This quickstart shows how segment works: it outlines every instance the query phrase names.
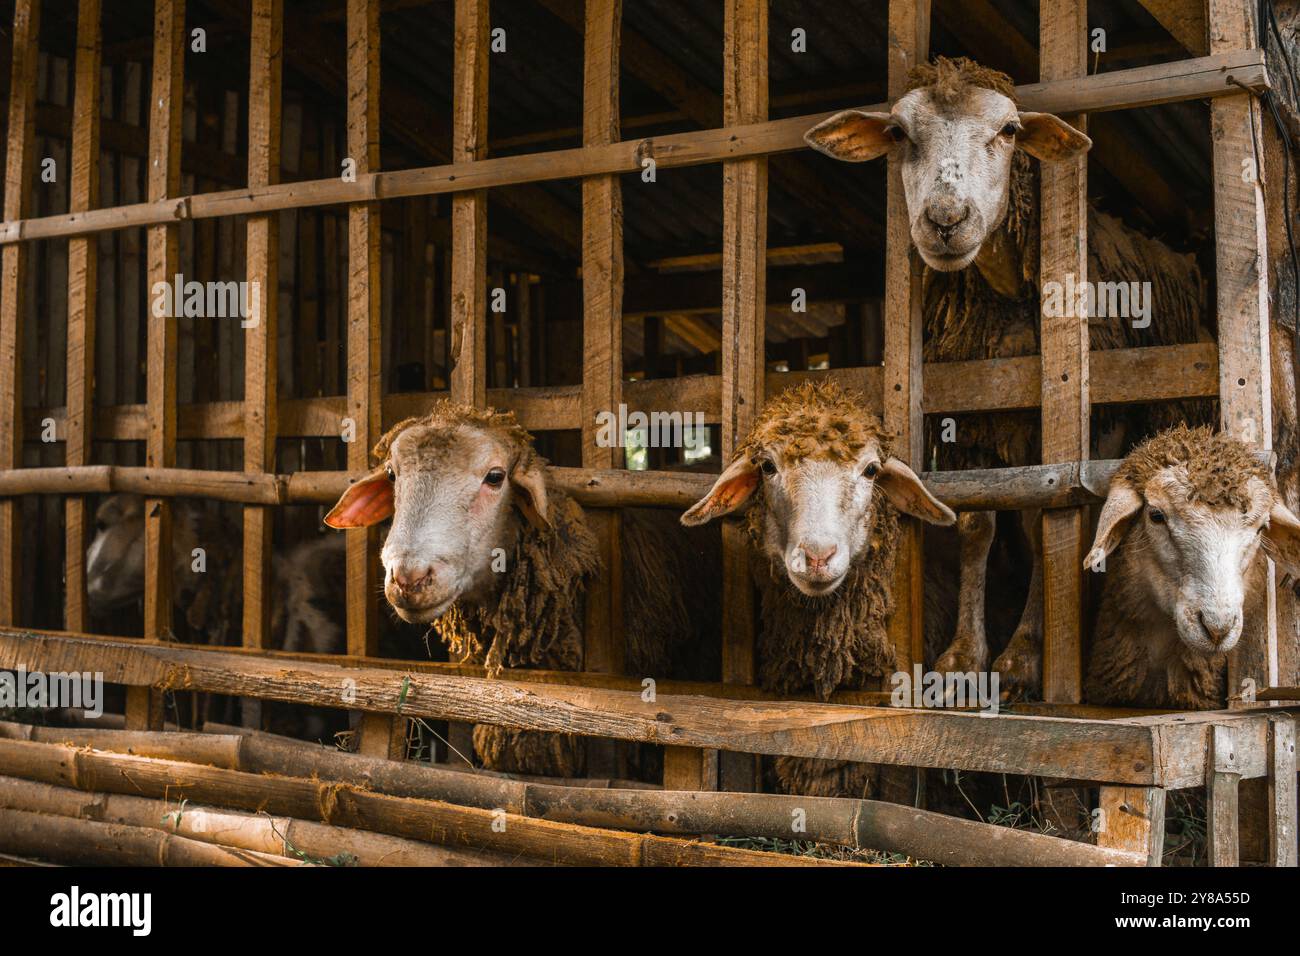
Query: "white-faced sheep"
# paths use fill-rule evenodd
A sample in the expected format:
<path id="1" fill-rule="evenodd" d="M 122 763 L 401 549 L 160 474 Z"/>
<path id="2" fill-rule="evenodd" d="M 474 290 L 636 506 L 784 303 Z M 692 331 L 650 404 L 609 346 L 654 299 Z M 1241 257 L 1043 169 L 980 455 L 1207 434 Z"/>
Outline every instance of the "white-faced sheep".
<path id="1" fill-rule="evenodd" d="M 1178 426 L 1149 439 L 1130 453 L 1112 479 L 1086 566 L 1106 573 L 1085 689 L 1089 703 L 1183 709 L 1211 709 L 1225 705 L 1226 654 L 1246 635 L 1266 629 L 1266 554 L 1294 569 L 1300 556 L 1300 522 L 1281 500 L 1269 470 L 1246 444 L 1213 429 Z"/>
<path id="2" fill-rule="evenodd" d="M 939 59 L 914 71 L 910 89 L 886 114 L 846 110 L 815 126 L 805 137 L 810 146 L 837 159 L 860 163 L 889 153 L 900 160 L 912 240 L 923 261 L 924 361 L 945 362 L 1036 354 L 1043 301 L 1039 291 L 1039 199 L 1036 168 L 1028 157 L 1047 162 L 1073 159 L 1091 147 L 1089 138 L 1053 115 L 1018 110 L 1011 78 L 965 59 Z M 1204 283 L 1194 260 L 1136 232 L 1088 206 L 1088 280 L 1151 290 L 1143 305 L 1155 316 L 1145 324 L 1117 314 L 1090 316 L 1090 348 L 1097 349 L 1189 343 L 1204 337 Z M 1039 412 L 957 415 L 956 442 L 938 441 L 933 420 L 927 421 L 927 442 L 942 468 L 1000 467 L 1031 464 L 1041 459 Z M 994 666 L 1007 696 L 1036 696 L 1041 676 L 1042 598 L 1039 512 L 1023 515 L 1033 561 L 1029 593 L 1019 625 Z M 1207 421 L 1213 412 L 1208 401 L 1165 410 L 1099 410 L 1095 435 L 1104 437 L 1103 458 L 1122 453 L 1123 444 L 1182 418 Z M 988 665 L 989 646 L 982 615 L 969 604 L 983 593 L 963 586 L 958 628 L 949 649 L 933 666 L 940 671 L 984 670 Z M 962 519 L 962 581 L 981 578 L 993 538 L 991 514 Z"/>
<path id="3" fill-rule="evenodd" d="M 813 694 L 824 700 L 838 689 L 863 689 L 871 678 L 894 674 L 900 666 L 886 627 L 895 604 L 891 589 L 897 543 L 899 510 L 937 525 L 953 524 L 954 513 L 930 494 L 915 473 L 892 454 L 881 422 L 865 410 L 865 397 L 829 382 L 800 384 L 769 401 L 711 492 L 683 515 L 682 522 L 692 526 L 747 508 L 744 525 L 757 559 L 753 564 L 762 604 L 758 652 L 760 684 L 782 694 Z M 788 792 L 821 796 L 867 795 L 874 770 L 867 764 L 782 757 L 773 764 L 779 786 Z M 927 633 L 947 633 L 942 581 L 927 582 Z"/>
<path id="4" fill-rule="evenodd" d="M 534 450 L 531 437 L 512 414 L 439 400 L 425 416 L 399 422 L 378 443 L 372 453 L 378 469 L 347 489 L 325 521 L 335 528 L 368 526 L 393 517 L 382 551 L 385 598 L 404 621 L 429 623 L 456 658 L 483 664 L 492 675 L 504 668 L 580 669 L 583 662 L 584 593 L 600 566 L 597 543 L 580 506 L 553 483 L 547 464 Z M 668 512 L 625 511 L 622 549 L 628 672 L 648 676 L 672 676 L 677 662 L 689 656 L 701 625 L 682 598 L 707 586 L 707 556 L 698 541 L 688 541 Z M 498 770 L 566 776 L 581 774 L 584 753 L 576 736 L 480 726 L 474 728 L 474 747 L 486 766 Z M 713 599 L 697 602 L 705 617 Z"/>

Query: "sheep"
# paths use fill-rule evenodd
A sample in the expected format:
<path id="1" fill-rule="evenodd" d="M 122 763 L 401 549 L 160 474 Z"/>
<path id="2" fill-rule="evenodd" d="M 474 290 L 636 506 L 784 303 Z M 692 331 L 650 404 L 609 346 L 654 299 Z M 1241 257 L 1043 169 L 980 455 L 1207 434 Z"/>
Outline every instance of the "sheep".
<path id="1" fill-rule="evenodd" d="M 770 400 L 708 494 L 682 515 L 683 525 L 695 526 L 743 509 L 747 541 L 758 559 L 751 564 L 761 598 L 761 629 L 758 642 L 759 677 L 763 688 L 785 695 L 811 693 L 825 701 L 838 689 L 862 689 L 870 678 L 893 674 L 901 668 L 886 628 L 895 604 L 890 585 L 894 568 L 900 511 L 936 525 L 951 525 L 956 520 L 952 511 L 932 496 L 908 465 L 891 455 L 890 442 L 879 420 L 865 410 L 866 398 L 831 381 L 801 383 Z M 787 792 L 819 796 L 870 795 L 873 767 L 858 763 L 781 757 L 773 763 L 778 786 Z M 927 633 L 932 637 L 945 631 L 952 601 L 945 601 L 942 578 L 927 585 Z"/>
<path id="2" fill-rule="evenodd" d="M 1036 354 L 1043 301 L 1037 286 L 1040 213 L 1036 170 L 1028 157 L 1051 163 L 1075 158 L 1092 146 L 1088 137 L 1051 114 L 1018 111 L 1011 78 L 967 60 L 940 58 L 913 71 L 909 90 L 886 114 L 845 110 L 818 124 L 804 136 L 811 147 L 841 161 L 862 162 L 890 153 L 900 160 L 912 241 L 924 264 L 922 289 L 925 362 L 946 362 Z M 1138 329 L 1125 317 L 1089 316 L 1090 348 L 1097 349 L 1188 343 L 1205 337 L 1205 284 L 1194 260 L 1138 233 L 1088 205 L 1088 278 L 1094 282 L 1150 281 L 1154 319 Z M 926 441 L 940 467 L 949 469 L 1029 465 L 1041 457 L 1038 412 L 958 415 L 955 442 L 939 441 L 934 419 L 928 419 Z M 1032 556 L 1029 592 L 1019 624 L 992 668 L 1000 673 L 1004 697 L 1037 697 L 1041 684 L 1042 598 L 1039 512 L 1023 512 L 1022 517 Z M 1214 411 L 1211 402 L 1186 402 L 1158 410 L 1099 410 L 1095 431 L 1103 458 L 1119 454 L 1130 432 L 1136 438 L 1179 420 L 1210 421 Z M 973 604 L 984 597 L 980 588 L 963 586 L 957 630 L 946 652 L 932 665 L 939 671 L 985 670 L 990 653 L 982 614 Z M 961 521 L 962 581 L 979 579 L 992 542 L 993 514 L 982 514 Z"/>
<path id="3" fill-rule="evenodd" d="M 424 417 L 401 420 L 372 449 L 376 470 L 347 489 L 324 520 L 333 528 L 365 527 L 393 518 L 382 552 L 385 598 L 402 621 L 429 624 L 456 659 L 481 663 L 492 677 L 505 668 L 581 669 L 583 658 L 582 632 L 585 590 L 600 569 L 597 541 L 580 506 L 555 485 L 545 460 L 535 453 L 531 436 L 510 413 L 439 400 Z M 624 514 L 623 551 L 627 666 L 634 675 L 669 676 L 693 653 L 717 600 L 708 592 L 707 547 L 683 534 L 670 514 L 629 508 Z M 576 736 L 481 726 L 474 729 L 474 747 L 485 766 L 496 770 L 568 777 L 582 774 L 583 750 Z M 688 594 L 699 594 L 699 602 L 683 603 Z"/>
<path id="4" fill-rule="evenodd" d="M 1270 470 L 1247 445 L 1225 433 L 1182 425 L 1162 432 L 1134 449 L 1113 476 L 1085 568 L 1106 573 L 1084 691 L 1090 703 L 1181 709 L 1211 709 L 1225 705 L 1227 655 L 1246 634 L 1267 628 L 1267 554 L 1294 570 L 1300 557 L 1300 522 L 1282 500 Z"/>

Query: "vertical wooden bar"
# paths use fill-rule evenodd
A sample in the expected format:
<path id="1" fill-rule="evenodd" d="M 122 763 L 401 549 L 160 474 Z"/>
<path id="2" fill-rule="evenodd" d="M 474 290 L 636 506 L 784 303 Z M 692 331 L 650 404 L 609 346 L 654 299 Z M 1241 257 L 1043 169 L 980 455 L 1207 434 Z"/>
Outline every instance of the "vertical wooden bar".
<path id="1" fill-rule="evenodd" d="M 4 189 L 4 220 L 13 221 L 27 216 L 34 149 L 35 98 L 40 9 L 39 0 L 17 0 L 15 5 Z M 0 451 L 0 469 L 14 469 L 22 465 L 22 319 L 24 314 L 29 250 L 26 243 L 10 243 L 0 251 Z M 20 528 L 21 502 L 14 497 L 0 499 L 0 625 L 18 624 L 22 534 Z"/>
<path id="2" fill-rule="evenodd" d="M 251 292 L 249 314 L 245 317 L 244 420 L 243 470 L 247 472 L 271 472 L 275 470 L 279 280 L 279 213 L 251 216 L 246 223 L 246 276 Z M 281 172 L 282 0 L 254 0 L 251 14 L 248 149 L 248 186 L 252 188 L 278 184 Z M 267 648 L 270 625 L 270 583 L 273 511 L 266 506 L 243 507 L 243 646 L 254 649 Z M 260 725 L 260 701 L 244 700 L 241 712 L 245 724 Z"/>
<path id="3" fill-rule="evenodd" d="M 1239 786 L 1241 778 L 1241 763 L 1236 748 L 1237 742 L 1232 727 L 1215 725 L 1210 728 L 1208 751 L 1206 757 L 1207 839 L 1208 865 L 1216 867 L 1239 865 L 1238 827 L 1239 823 Z"/>
<path id="4" fill-rule="evenodd" d="M 1216 279 L 1221 427 L 1239 438 L 1266 450 L 1272 446 L 1272 424 L 1266 211 L 1263 189 L 1262 148 L 1255 138 L 1264 121 L 1254 97 L 1244 92 L 1238 95 L 1217 97 L 1210 102 L 1215 202 Z M 1271 565 L 1268 577 L 1268 629 L 1255 640 L 1243 640 L 1229 656 L 1228 698 L 1241 694 L 1248 679 L 1259 689 L 1277 683 L 1276 588 Z M 1254 5 L 1234 0 L 1208 0 L 1207 14 L 1211 54 L 1257 47 Z"/>
<path id="5" fill-rule="evenodd" d="M 185 0 L 157 0 L 155 7 L 153 70 L 150 104 L 147 200 L 157 201 L 180 194 Z M 154 317 L 151 310 L 147 326 L 146 349 L 147 360 L 146 401 L 148 418 L 146 466 L 160 468 L 175 467 L 177 408 L 177 320 L 175 316 Z M 147 498 L 145 504 L 145 566 L 144 637 L 151 640 L 169 639 L 172 620 L 172 532 L 170 499 Z M 147 231 L 147 284 L 151 297 L 159 284 L 170 290 L 179 268 L 178 225 L 151 225 Z M 162 708 L 156 691 L 135 686 L 128 691 L 127 718 L 132 729 L 161 729 Z"/>
<path id="6" fill-rule="evenodd" d="M 899 158 L 891 157 L 888 162 L 884 321 L 884 373 L 883 416 L 886 427 L 895 435 L 895 453 L 919 473 L 923 467 L 921 265 L 918 257 L 912 256 L 909 223 Z M 889 626 L 900 668 L 923 659 L 922 609 L 923 605 L 922 536 L 918 521 L 902 517 L 893 589 L 896 604 Z M 930 27 L 930 0 L 890 0 L 888 19 L 888 91 L 891 102 L 906 93 L 909 70 L 927 59 Z"/>
<path id="7" fill-rule="evenodd" d="M 98 248 L 96 237 L 75 237 L 68 241 L 68 278 L 67 414 L 66 419 L 65 464 L 69 466 L 89 465 L 95 357 Z M 70 212 L 82 212 L 99 205 L 99 144 L 101 80 L 101 0 L 79 0 L 71 154 Z M 85 497 L 69 496 L 65 501 L 65 589 L 64 628 L 81 632 L 87 630 L 85 563 L 89 517 Z"/>
<path id="8" fill-rule="evenodd" d="M 452 400 L 480 407 L 486 406 L 486 347 L 487 193 L 483 190 L 456 194 L 451 197 L 451 217 L 449 387 Z M 487 157 L 489 25 L 489 0 L 455 0 L 455 21 L 452 161 L 472 161 Z M 448 737 L 453 752 L 448 755 L 449 762 L 458 763 L 473 757 L 471 725 L 460 722 L 449 722 Z"/>
<path id="9" fill-rule="evenodd" d="M 722 461 L 728 462 L 750 430 L 764 402 L 765 355 L 768 159 L 761 157 L 723 163 L 722 340 Z M 725 0 L 724 15 L 723 123 L 729 126 L 765 121 L 768 117 L 768 0 Z M 728 521 L 722 523 L 723 567 L 722 681 L 747 685 L 755 680 L 754 638 L 756 622 L 748 543 L 738 522 Z M 757 759 L 751 754 L 722 753 L 720 785 L 726 790 L 751 791 L 757 784 Z"/>
<path id="10" fill-rule="evenodd" d="M 1269 849 L 1268 863 L 1276 867 L 1297 867 L 1297 787 L 1296 722 L 1293 716 L 1277 714 L 1268 716 L 1267 792 L 1266 811 L 1268 818 Z"/>
<path id="11" fill-rule="evenodd" d="M 379 202 L 371 201 L 350 204 L 348 244 L 347 408 L 355 433 L 348 447 L 348 469 L 355 474 L 369 471 L 369 451 L 382 433 L 381 406 L 381 243 Z M 378 0 L 347 0 L 347 26 L 348 150 L 359 176 L 378 171 L 380 123 L 380 29 Z M 347 588 L 348 654 L 374 657 L 378 652 L 378 536 L 375 528 L 347 530 Z M 360 715 L 359 752 L 374 756 L 400 757 L 404 721 L 400 718 L 368 713 Z"/>
<path id="12" fill-rule="evenodd" d="M 1160 866 L 1162 861 L 1165 825 L 1166 792 L 1162 788 L 1133 786 L 1112 786 L 1100 787 L 1101 826 L 1096 837 L 1100 846 L 1146 855 L 1147 866 Z"/>
<path id="13" fill-rule="evenodd" d="M 597 416 L 603 411 L 617 414 L 622 395 L 623 209 L 620 183 L 612 174 L 582 180 L 583 329 L 582 465 L 591 468 L 622 468 L 625 463 L 621 440 L 602 448 L 598 442 Z M 619 89 L 619 55 L 622 0 L 586 0 L 584 40 L 584 146 L 597 146 L 618 141 L 620 126 Z M 603 673 L 623 673 L 624 641 L 622 602 L 622 522 L 617 510 L 590 511 L 589 519 L 600 545 L 603 571 L 589 587 L 586 604 L 584 669 Z M 589 773 L 617 777 L 612 742 L 598 741 L 589 748 Z"/>
<path id="14" fill-rule="evenodd" d="M 1083 507 L 1044 511 L 1042 517 L 1043 605 L 1043 697 L 1049 701 L 1076 703 L 1081 700 L 1082 675 L 1083 585 L 1082 556 L 1089 522 Z M 1046 463 L 1086 460 L 1089 454 L 1089 318 L 1068 306 L 1062 315 L 1041 314 L 1042 461 Z M 1087 280 L 1087 167 L 1085 155 L 1072 161 L 1041 164 L 1041 243 L 1040 288 L 1055 281 L 1073 289 Z M 1040 72 L 1043 82 L 1087 75 L 1087 0 L 1040 0 Z M 1082 129 L 1084 117 L 1064 117 Z"/>
<path id="15" fill-rule="evenodd" d="M 451 353 L 450 389 L 453 400 L 481 407 L 486 404 L 486 285 L 487 193 L 483 190 L 456 194 L 452 198 Z M 489 0 L 456 0 L 452 162 L 471 161 L 487 157 L 489 23 Z"/>

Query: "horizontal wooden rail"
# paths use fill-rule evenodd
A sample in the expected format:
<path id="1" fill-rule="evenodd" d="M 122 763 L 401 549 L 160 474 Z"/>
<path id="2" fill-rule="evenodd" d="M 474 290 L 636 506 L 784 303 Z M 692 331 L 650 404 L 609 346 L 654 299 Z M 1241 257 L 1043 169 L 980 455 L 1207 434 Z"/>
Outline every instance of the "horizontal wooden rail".
<path id="1" fill-rule="evenodd" d="M 503 186 L 641 171 L 644 159 L 652 159 L 660 168 L 681 167 L 804 149 L 803 134 L 831 113 L 820 113 L 758 123 L 633 140 L 610 144 L 448 164 L 403 171 L 359 174 L 355 182 L 329 179 L 209 193 L 40 218 L 7 221 L 0 226 L 0 244 L 79 235 L 195 219 L 239 215 L 412 196 L 462 192 Z M 1070 114 L 1147 107 L 1164 103 L 1240 93 L 1239 83 L 1253 90 L 1267 89 L 1268 81 L 1261 51 L 1244 50 L 1073 79 L 1017 87 L 1017 96 L 1024 109 Z M 865 109 L 886 110 L 889 104 L 872 104 Z"/>
<path id="2" fill-rule="evenodd" d="M 1091 358 L 1091 400 L 1093 405 L 1128 404 L 1217 396 L 1218 378 L 1217 349 L 1213 342 L 1093 352 Z M 1040 356 L 926 364 L 923 408 L 927 414 L 1037 409 L 1040 401 Z M 707 424 L 717 424 L 721 417 L 721 377 L 714 374 L 625 382 L 623 395 L 629 409 L 652 413 L 701 414 Z M 522 424 L 533 432 L 581 428 L 580 385 L 487 390 L 488 405 L 515 412 Z M 281 400 L 277 407 L 277 433 L 281 438 L 339 437 L 345 410 L 345 396 Z M 243 402 L 215 402 L 181 405 L 178 411 L 178 434 L 181 439 L 243 439 L 244 427 Z M 863 392 L 872 411 L 881 412 L 882 372 L 879 366 L 799 372 L 768 372 L 765 391 L 770 396 L 802 381 L 828 378 Z M 144 440 L 149 426 L 145 404 L 97 408 L 94 426 L 97 440 Z M 385 428 L 406 417 L 425 414 L 433 401 L 449 396 L 446 391 L 389 394 L 382 399 Z M 53 421 L 55 441 L 63 440 L 66 429 L 66 408 L 26 408 L 23 433 L 35 441 Z"/>
<path id="3" fill-rule="evenodd" d="M 1233 722 L 1242 745 L 1241 773 L 1246 778 L 1265 775 L 1266 719 L 1234 712 L 1096 720 L 1000 715 L 996 718 L 958 712 L 797 702 L 719 700 L 710 697 L 661 694 L 648 703 L 639 692 L 429 674 L 399 670 L 277 660 L 266 655 L 186 648 L 174 645 L 47 636 L 0 629 L 0 668 L 57 673 L 99 673 L 108 682 L 166 690 L 194 690 L 325 707 L 345 707 L 369 712 L 497 724 L 518 728 L 742 752 L 1051 776 L 1119 784 L 1173 788 L 1197 786 L 1204 783 L 1208 733 L 1215 723 Z"/>

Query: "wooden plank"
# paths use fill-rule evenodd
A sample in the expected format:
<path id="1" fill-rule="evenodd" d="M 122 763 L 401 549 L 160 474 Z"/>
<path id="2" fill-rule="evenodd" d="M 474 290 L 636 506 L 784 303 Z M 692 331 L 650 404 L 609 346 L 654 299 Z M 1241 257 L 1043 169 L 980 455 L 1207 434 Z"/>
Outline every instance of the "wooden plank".
<path id="1" fill-rule="evenodd" d="M 1098 847 L 1120 850 L 1140 855 L 1151 866 L 1160 866 L 1163 853 L 1165 822 L 1166 790 L 1156 787 L 1127 786 L 1105 786 L 1100 789 L 1100 811 L 1097 843 Z"/>
<path id="2" fill-rule="evenodd" d="M 1267 761 L 1268 765 L 1266 810 L 1268 818 L 1269 854 L 1268 863 L 1275 867 L 1297 867 L 1297 786 L 1296 723 L 1293 715 L 1268 715 Z"/>
<path id="3" fill-rule="evenodd" d="M 354 435 L 347 447 L 348 468 L 360 474 L 370 471 L 369 451 L 381 434 L 380 301 L 380 207 L 376 202 L 360 202 L 348 206 L 347 415 Z M 348 157 L 354 161 L 358 178 L 376 171 L 379 165 L 379 22 L 377 5 L 366 0 L 347 0 Z M 349 653 L 371 655 L 378 653 L 378 537 L 374 528 L 346 530 L 347 602 L 347 637 Z"/>
<path id="4" fill-rule="evenodd" d="M 4 186 L 4 219 L 8 222 L 20 220 L 27 214 L 34 154 L 34 116 L 40 9 L 39 0 L 17 0 L 14 9 L 12 56 Z M 0 256 L 0 424 L 0 468 L 11 469 L 22 466 L 22 326 L 26 308 L 27 269 L 29 250 L 24 246 L 6 246 Z M 0 623 L 15 624 L 19 622 L 21 575 L 21 504 L 11 500 L 2 500 L 0 510 Z"/>
<path id="5" fill-rule="evenodd" d="M 1180 44 L 1193 56 L 1203 56 L 1207 51 L 1206 0 L 1139 0 L 1140 5 Z"/>
<path id="6" fill-rule="evenodd" d="M 749 432 L 765 401 L 765 346 L 769 168 L 766 156 L 727 161 L 723 166 L 722 323 L 721 460 L 728 463 Z M 723 127 L 738 127 L 767 121 L 769 105 L 768 47 L 768 0 L 727 0 L 724 9 Z M 756 600 L 752 581 L 750 545 L 738 521 L 724 521 L 721 530 L 723 554 L 721 675 L 724 682 L 751 684 L 755 679 Z M 756 788 L 758 769 L 753 756 L 726 754 L 722 759 L 720 786 L 730 791 L 752 791 Z M 707 767 L 708 760 L 698 760 L 701 772 Z M 700 789 L 709 781 L 700 778 Z"/>
<path id="7" fill-rule="evenodd" d="M 1206 762 L 1207 844 L 1208 865 L 1216 867 L 1239 866 L 1238 828 L 1239 814 L 1239 786 L 1242 775 L 1237 753 L 1246 741 L 1237 739 L 1233 726 L 1212 725 Z"/>
<path id="8" fill-rule="evenodd" d="M 95 357 L 98 257 L 97 241 L 92 238 L 78 237 L 68 241 L 68 303 L 67 400 L 65 464 L 71 467 L 90 464 Z M 100 0 L 80 0 L 77 17 L 77 44 L 71 149 L 71 179 L 70 212 L 84 211 L 98 205 L 100 178 L 101 41 Z M 73 630 L 87 630 L 85 555 L 91 518 L 85 498 L 71 497 L 65 501 L 65 569 L 64 626 Z"/>
<path id="9" fill-rule="evenodd" d="M 247 280 L 258 292 L 249 298 L 257 303 L 257 312 L 246 317 L 243 419 L 245 473 L 274 472 L 276 443 L 279 239 L 279 214 L 267 214 L 247 218 Z M 280 180 L 283 1 L 279 0 L 254 0 L 250 46 L 248 180 L 250 186 L 270 185 Z M 270 627 L 270 590 L 272 511 L 264 506 L 245 506 L 243 510 L 243 645 L 255 649 L 267 646 Z"/>
<path id="10" fill-rule="evenodd" d="M 1041 519 L 1043 576 L 1042 691 L 1044 700 L 1076 704 L 1082 700 L 1083 556 L 1088 516 L 1082 507 L 1044 512 Z M 1062 315 L 1053 315 L 1044 307 L 1041 319 L 1042 462 L 1085 461 L 1089 453 L 1089 318 L 1068 307 Z M 1040 197 L 1041 223 L 1040 285 L 1087 281 L 1087 156 L 1065 162 L 1042 164 Z M 1040 61 L 1043 81 L 1076 79 L 1087 75 L 1087 0 L 1040 0 Z M 1085 116 L 1065 116 L 1066 121 L 1084 130 Z"/>
<path id="11" fill-rule="evenodd" d="M 640 171 L 643 158 L 653 157 L 661 170 L 793 151 L 804 148 L 803 133 L 833 113 L 825 112 L 753 124 L 630 140 L 601 147 L 587 147 L 474 161 L 462 159 L 442 165 L 358 177 L 354 184 L 332 179 L 298 182 L 256 190 L 228 190 L 154 203 L 132 204 L 84 213 L 5 222 L 0 227 L 0 244 L 169 222 L 179 218 L 205 218 L 360 201 L 364 199 L 474 192 L 491 187 Z M 1212 56 L 1092 75 L 1076 80 L 1018 86 L 1016 95 L 1023 109 L 1063 113 L 1088 112 L 1141 108 L 1165 103 L 1235 96 L 1240 90 L 1227 76 L 1256 92 L 1268 87 L 1262 54 L 1256 50 L 1236 50 Z M 861 107 L 867 110 L 888 110 L 888 102 Z"/>
<path id="12" fill-rule="evenodd" d="M 922 360 L 921 263 L 912 255 L 909 219 L 899 156 L 891 156 L 888 161 L 884 315 L 883 418 L 886 428 L 895 435 L 894 453 L 918 472 L 923 468 Z M 923 660 L 923 557 L 921 524 L 915 519 L 901 517 L 893 585 L 895 608 L 888 625 L 899 668 L 910 669 L 912 662 Z M 888 89 L 892 100 L 904 94 L 911 69 L 929 58 L 930 0 L 890 0 L 887 37 Z"/>
<path id="13" fill-rule="evenodd" d="M 1221 428 L 1262 450 L 1271 448 L 1273 428 L 1270 372 L 1267 234 L 1261 147 L 1254 138 L 1264 121 L 1254 97 L 1243 94 L 1213 100 L 1210 107 L 1213 156 L 1216 285 L 1218 328 Z M 1267 600 L 1268 628 L 1256 630 L 1254 639 L 1241 641 L 1229 656 L 1228 676 L 1229 698 L 1241 693 L 1245 681 L 1253 681 L 1257 690 L 1277 683 L 1276 587 L 1274 571 L 1270 561 Z M 1207 13 L 1211 54 L 1256 46 L 1256 24 L 1253 6 L 1233 0 L 1208 0 Z"/>
<path id="14" fill-rule="evenodd" d="M 453 400 L 482 408 L 486 400 L 486 278 L 487 194 L 483 191 L 459 192 L 452 199 L 451 346 L 450 388 Z M 488 105 L 489 0 L 456 0 L 452 164 L 485 162 L 487 146 Z"/>

